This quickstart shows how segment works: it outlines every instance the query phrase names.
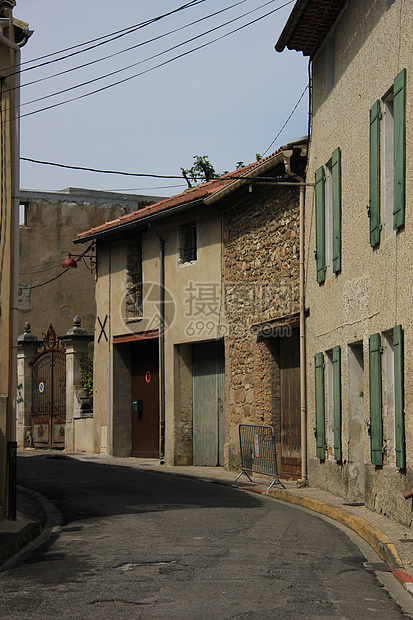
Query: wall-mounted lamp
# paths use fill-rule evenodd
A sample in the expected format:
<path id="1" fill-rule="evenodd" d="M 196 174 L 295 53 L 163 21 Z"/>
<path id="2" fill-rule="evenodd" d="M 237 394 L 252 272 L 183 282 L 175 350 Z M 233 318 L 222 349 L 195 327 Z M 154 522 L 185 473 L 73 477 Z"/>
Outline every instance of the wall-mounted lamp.
<path id="1" fill-rule="evenodd" d="M 62 264 L 62 268 L 77 268 L 77 263 L 82 259 L 85 265 L 90 271 L 94 271 L 96 268 L 96 260 L 95 256 L 88 255 L 84 254 L 80 255 L 74 255 L 69 252 L 67 257 L 64 260 Z M 89 264 L 85 260 L 87 257 Z M 73 259 L 75 258 L 79 259 L 76 261 Z"/>

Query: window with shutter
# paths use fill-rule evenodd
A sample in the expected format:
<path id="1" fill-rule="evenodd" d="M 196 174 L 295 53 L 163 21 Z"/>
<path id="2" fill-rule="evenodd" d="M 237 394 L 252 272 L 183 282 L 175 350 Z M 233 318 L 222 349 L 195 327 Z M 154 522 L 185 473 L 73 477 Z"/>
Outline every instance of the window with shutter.
<path id="1" fill-rule="evenodd" d="M 335 346 L 333 349 L 332 362 L 333 360 L 333 400 L 334 422 L 334 457 L 336 461 L 341 461 L 342 456 L 341 449 L 341 353 L 340 346 Z"/>
<path id="2" fill-rule="evenodd" d="M 332 210 L 333 232 L 333 272 L 336 273 L 341 270 L 341 151 L 339 147 L 332 153 Z"/>
<path id="3" fill-rule="evenodd" d="M 394 196 L 393 219 L 393 228 L 397 229 L 404 225 L 405 205 L 405 153 L 406 131 L 405 115 L 406 99 L 406 69 L 404 69 L 395 77 L 393 90 L 394 106 Z"/>
<path id="4" fill-rule="evenodd" d="M 394 399 L 395 421 L 395 440 L 396 466 L 402 469 L 405 469 L 405 440 L 404 417 L 404 363 L 403 340 L 403 331 L 401 325 L 394 326 L 393 335 L 394 357 Z"/>
<path id="5" fill-rule="evenodd" d="M 382 418 L 382 403 L 381 380 L 381 338 L 379 333 L 369 336 L 369 389 L 370 411 L 370 432 L 371 454 L 371 462 L 375 465 L 382 465 L 383 461 L 383 441 Z"/>
<path id="6" fill-rule="evenodd" d="M 325 258 L 325 192 L 324 181 L 325 177 L 324 168 L 322 165 L 315 173 L 315 209 L 316 245 L 316 262 L 317 282 L 321 283 L 325 281 L 325 273 L 326 269 Z"/>
<path id="7" fill-rule="evenodd" d="M 369 177 L 370 182 L 369 195 L 370 241 L 371 246 L 378 244 L 380 240 L 380 102 L 378 99 L 374 104 L 370 111 L 370 154 Z"/>
<path id="8" fill-rule="evenodd" d="M 325 460 L 325 408 L 324 385 L 324 356 L 322 352 L 315 355 L 315 401 L 316 425 L 315 429 L 316 441 L 316 451 L 317 457 L 321 460 Z"/>

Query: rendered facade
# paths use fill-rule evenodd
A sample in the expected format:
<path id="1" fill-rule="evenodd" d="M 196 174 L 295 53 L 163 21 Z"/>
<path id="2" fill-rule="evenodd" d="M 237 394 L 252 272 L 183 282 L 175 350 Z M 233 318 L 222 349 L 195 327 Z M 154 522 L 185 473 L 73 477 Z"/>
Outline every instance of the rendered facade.
<path id="1" fill-rule="evenodd" d="M 305 220 L 306 263 L 307 349 L 308 445 L 309 482 L 407 524 L 411 524 L 411 504 L 402 496 L 413 487 L 413 393 L 410 380 L 413 356 L 411 268 L 409 264 L 413 246 L 413 126 L 413 54 L 413 6 L 401 0 L 352 0 L 345 2 L 298 1 L 275 48 L 280 52 L 286 46 L 309 56 L 312 73 L 312 125 L 307 176 L 316 186 L 307 188 Z"/>
<path id="2" fill-rule="evenodd" d="M 80 260 L 77 269 L 70 269 L 63 273 L 62 263 L 69 253 L 81 254 L 72 243 L 78 232 L 98 225 L 144 207 L 160 199 L 152 196 L 125 194 L 76 188 L 69 188 L 56 192 L 20 191 L 19 231 L 20 247 L 19 265 L 18 334 L 23 334 L 25 322 L 30 322 L 32 333 L 42 339 L 51 322 L 58 335 L 65 334 L 72 324 L 73 317 L 77 314 L 81 316 L 83 327 L 92 335 L 95 325 L 95 300 L 94 296 L 95 272 L 87 269 L 85 264 Z M 93 247 L 87 254 L 93 256 Z M 90 261 L 86 260 L 86 264 L 90 266 Z"/>

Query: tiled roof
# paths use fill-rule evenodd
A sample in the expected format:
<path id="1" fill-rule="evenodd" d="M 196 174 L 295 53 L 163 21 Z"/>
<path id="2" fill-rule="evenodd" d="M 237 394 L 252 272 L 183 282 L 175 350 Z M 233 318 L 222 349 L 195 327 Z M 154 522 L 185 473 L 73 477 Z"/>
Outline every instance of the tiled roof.
<path id="1" fill-rule="evenodd" d="M 318 47 L 323 37 L 331 26 L 336 18 L 341 8 L 345 4 L 344 0 L 297 0 L 286 24 L 277 42 L 275 48 L 278 52 L 282 52 L 286 46 L 292 50 L 300 51 L 306 56 L 312 56 Z"/>
<path id="2" fill-rule="evenodd" d="M 190 189 L 188 189 L 181 193 L 166 199 L 128 214 L 123 215 L 116 219 L 99 226 L 78 234 L 76 242 L 80 242 L 92 239 L 95 236 L 100 236 L 106 232 L 114 231 L 125 226 L 136 224 L 140 221 L 162 213 L 166 215 L 176 207 L 187 205 L 189 208 L 210 197 L 221 190 L 225 187 L 237 182 L 233 177 L 241 177 L 248 174 L 253 170 L 264 163 L 269 161 L 287 147 L 282 147 L 273 154 L 256 162 L 250 164 L 218 178 Z"/>

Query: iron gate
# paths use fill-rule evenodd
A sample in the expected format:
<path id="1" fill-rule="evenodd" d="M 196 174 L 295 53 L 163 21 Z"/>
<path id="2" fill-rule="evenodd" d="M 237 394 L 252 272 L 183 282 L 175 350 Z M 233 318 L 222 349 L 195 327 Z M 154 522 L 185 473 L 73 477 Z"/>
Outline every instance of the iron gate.
<path id="1" fill-rule="evenodd" d="M 66 393 L 66 362 L 64 346 L 57 338 L 52 325 L 50 324 L 47 334 L 38 349 L 32 363 L 32 411 L 31 420 L 33 443 L 33 447 L 65 448 Z"/>

